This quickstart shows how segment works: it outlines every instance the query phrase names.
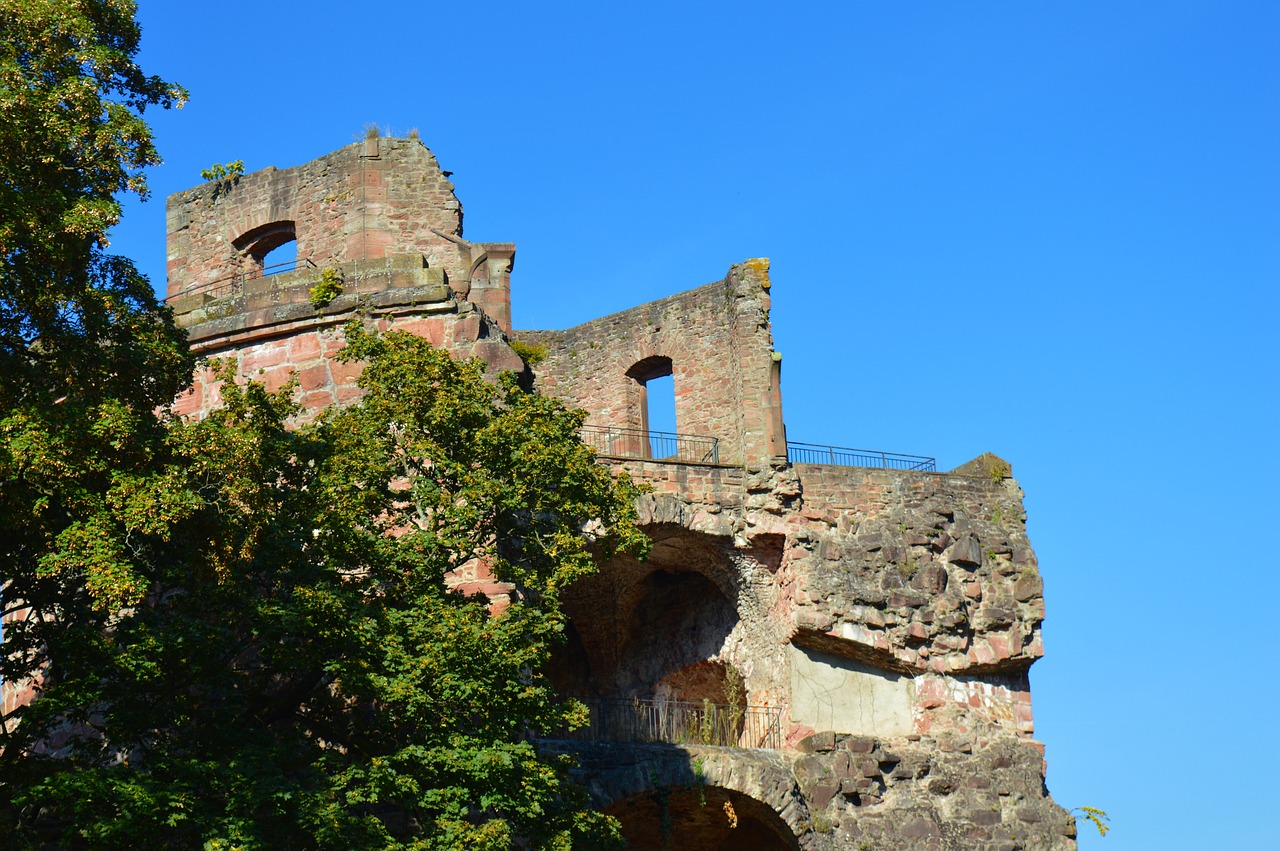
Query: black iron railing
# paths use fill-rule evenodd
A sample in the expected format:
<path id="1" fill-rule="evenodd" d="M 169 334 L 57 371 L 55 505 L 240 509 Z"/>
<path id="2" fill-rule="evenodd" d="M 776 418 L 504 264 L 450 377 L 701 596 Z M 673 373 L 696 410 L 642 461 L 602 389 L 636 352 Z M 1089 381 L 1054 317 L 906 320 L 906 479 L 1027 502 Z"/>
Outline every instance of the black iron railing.
<path id="1" fill-rule="evenodd" d="M 781 724 L 782 709 L 773 707 L 742 706 L 663 700 L 580 698 L 590 711 L 590 723 L 585 727 L 568 734 L 567 738 L 584 741 L 653 742 L 778 749 L 782 744 Z"/>
<path id="2" fill-rule="evenodd" d="M 581 430 L 582 440 L 594 448 L 599 455 L 619 458 L 640 459 L 671 462 L 719 464 L 718 438 L 713 437 L 649 431 L 639 429 L 585 426 Z"/>
<path id="3" fill-rule="evenodd" d="M 244 272 L 234 273 L 204 284 L 198 284 L 174 296 L 170 300 L 194 296 L 205 296 L 211 299 L 216 299 L 239 294 L 247 281 L 293 271 L 302 268 L 318 268 L 310 259 L 304 257 Z"/>
<path id="4" fill-rule="evenodd" d="M 793 442 L 788 442 L 787 446 L 789 463 L 806 463 L 916 471 L 936 471 L 936 459 L 931 457 Z"/>

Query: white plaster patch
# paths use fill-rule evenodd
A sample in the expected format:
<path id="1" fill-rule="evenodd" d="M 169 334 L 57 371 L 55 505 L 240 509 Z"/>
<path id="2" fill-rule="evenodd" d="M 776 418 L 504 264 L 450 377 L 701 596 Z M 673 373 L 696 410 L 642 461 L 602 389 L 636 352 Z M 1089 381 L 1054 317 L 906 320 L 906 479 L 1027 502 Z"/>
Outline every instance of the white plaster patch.
<path id="1" fill-rule="evenodd" d="M 910 734 L 913 730 L 913 704 L 915 688 L 912 678 L 865 665 L 840 657 L 793 646 L 790 651 L 791 683 L 791 716 L 794 723 L 808 726 L 816 730 L 884 737 Z"/>

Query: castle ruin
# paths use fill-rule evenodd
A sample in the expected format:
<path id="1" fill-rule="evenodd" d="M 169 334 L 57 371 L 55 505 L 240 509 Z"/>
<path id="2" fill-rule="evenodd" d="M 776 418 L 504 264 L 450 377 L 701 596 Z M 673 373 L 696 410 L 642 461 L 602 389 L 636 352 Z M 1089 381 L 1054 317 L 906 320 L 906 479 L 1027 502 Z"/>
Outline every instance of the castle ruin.
<path id="1" fill-rule="evenodd" d="M 168 299 L 198 354 L 235 359 L 240 373 L 278 389 L 295 376 L 301 404 L 308 412 L 354 399 L 358 367 L 331 359 L 343 345 L 342 324 L 360 311 L 498 370 L 519 371 L 532 388 L 588 412 L 583 434 L 601 460 L 653 486 L 640 500 L 641 524 L 654 543 L 646 562 L 619 557 L 563 595 L 571 632 L 550 673 L 557 686 L 591 706 L 592 726 L 546 748 L 573 751 L 596 804 L 619 818 L 632 847 L 703 849 L 1074 849 L 1075 822 L 1045 791 L 1043 747 L 1034 739 L 1028 671 L 1042 652 L 1043 586 L 1026 533 L 1022 493 L 1007 462 L 989 454 L 944 473 L 928 458 L 788 444 L 781 392 L 781 360 L 771 338 L 769 263 L 756 258 L 730 267 L 724 279 L 565 330 L 514 330 L 511 321 L 512 243 L 466 241 L 454 188 L 430 151 L 418 141 L 373 137 L 292 169 L 269 169 L 181 192 L 168 199 Z M 664 434 L 650 428 L 648 386 L 667 375 L 674 384 L 676 429 Z M 181 415 L 196 415 L 219 403 L 218 382 L 206 371 L 174 406 Z M 500 607 L 511 589 L 479 567 L 450 581 Z M 297 257 L 283 271 L 267 268 L 271 250 L 296 241 Z M 323 278 L 341 283 L 341 294 L 317 306 L 312 291 Z"/>

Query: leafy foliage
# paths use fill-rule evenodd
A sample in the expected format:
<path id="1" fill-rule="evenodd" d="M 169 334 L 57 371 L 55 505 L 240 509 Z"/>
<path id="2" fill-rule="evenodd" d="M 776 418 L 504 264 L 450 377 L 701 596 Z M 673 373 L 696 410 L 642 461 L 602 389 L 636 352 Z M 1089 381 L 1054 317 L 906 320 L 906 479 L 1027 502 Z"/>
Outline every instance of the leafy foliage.
<path id="1" fill-rule="evenodd" d="M 513 351 L 522 358 L 527 365 L 536 366 L 545 361 L 549 353 L 548 349 L 545 345 L 536 343 L 528 343 L 513 339 L 509 344 Z"/>
<path id="2" fill-rule="evenodd" d="M 330 267 L 322 270 L 318 282 L 309 289 L 309 301 L 317 310 L 321 310 L 343 293 L 342 274 L 338 269 Z"/>
<path id="3" fill-rule="evenodd" d="M 1105 837 L 1110 829 L 1110 816 L 1104 811 L 1097 808 L 1086 806 L 1073 808 L 1070 812 L 1074 815 L 1077 811 L 1081 814 L 1075 818 L 1082 818 L 1091 822 L 1097 830 L 1100 836 Z"/>
<path id="4" fill-rule="evenodd" d="M 160 79 L 144 75 L 133 60 L 139 44 L 133 2 L 112 1 L 0 0 L 0 116 L 0 330 L 0 371 L 6 376 L 0 404 L 13 404 L 13 393 L 33 390 L 52 369 L 54 380 L 78 373 L 86 362 L 106 361 L 96 375 L 85 376 L 94 392 L 111 393 L 102 383 L 137 384 L 139 401 L 163 402 L 186 379 L 176 351 L 182 348 L 171 323 L 157 309 L 149 286 L 127 261 L 104 253 L 106 231 L 119 220 L 121 191 L 147 195 L 142 169 L 159 161 L 142 111 L 149 105 L 180 105 L 186 93 Z"/>
<path id="5" fill-rule="evenodd" d="M 89 687 L 106 648 L 102 633 L 117 609 L 141 600 L 156 553 L 141 540 L 184 510 L 165 496 L 164 429 L 155 412 L 188 383 L 192 364 L 183 336 L 130 261 L 106 253 L 106 230 L 120 218 L 119 192 L 147 193 L 141 169 L 158 160 L 142 110 L 181 103 L 182 90 L 142 73 L 133 61 L 139 44 L 132 3 L 0 0 L 0 291 L 0 612 L 29 611 L 30 617 L 5 629 L 0 679 L 17 682 L 57 662 L 58 687 L 70 693 Z M 8 777 L 39 726 L 36 719 L 15 728 L 23 710 L 0 720 L 0 775 Z"/>
<path id="6" fill-rule="evenodd" d="M 478 362 L 456 362 L 414 337 L 349 329 L 349 357 L 364 361 L 364 401 L 294 429 L 290 388 L 274 395 L 222 368 L 224 407 L 195 422 L 170 418 L 165 406 L 189 381 L 192 365 L 182 334 L 129 261 L 107 254 L 105 234 L 120 216 L 117 192 L 146 192 L 141 169 L 158 161 L 143 110 L 181 104 L 183 91 L 138 69 L 135 5 L 127 0 L 0 0 L 0 443 L 0 610 L 28 615 L 5 626 L 0 675 L 7 682 L 38 676 L 40 698 L 0 719 L 0 837 L 8 847 L 272 849 L 509 847 L 514 837 L 547 849 L 611 841 L 617 825 L 587 808 L 563 761 L 541 757 L 529 740 L 581 720 L 581 707 L 556 700 L 540 671 L 564 628 L 558 592 L 614 550 L 642 551 L 629 482 L 613 480 L 576 438 L 580 415 L 520 391 L 510 375 L 488 380 Z M 501 611 L 449 590 L 446 575 L 482 564 L 515 587 L 517 600 Z"/>
<path id="7" fill-rule="evenodd" d="M 243 160 L 238 159 L 225 164 L 215 163 L 210 168 L 202 170 L 200 174 L 205 181 L 215 181 L 234 180 L 244 174 L 245 168 Z"/>
<path id="8" fill-rule="evenodd" d="M 33 727 L 52 730 L 62 719 L 92 720 L 62 731 L 59 757 L 28 757 L 0 780 L 15 797 L 15 819 L 26 835 L 94 848 L 128 847 L 137 834 L 164 838 L 163 847 L 358 848 L 508 848 L 516 836 L 538 847 L 570 847 L 614 837 L 614 823 L 590 811 L 581 792 L 567 782 L 567 762 L 540 757 L 529 739 L 569 727 L 578 707 L 558 701 L 541 673 L 565 626 L 558 591 L 618 549 L 641 552 L 646 541 L 634 525 L 632 486 L 611 476 L 576 437 L 582 414 L 520 390 L 511 374 L 488 382 L 478 361 L 457 362 L 421 339 L 398 332 L 376 337 L 353 324 L 344 357 L 365 361 L 362 401 L 297 429 L 285 427 L 296 410 L 286 391 L 269 395 L 258 385 L 237 386 L 229 365 L 222 371 L 224 407 L 200 421 L 173 423 L 167 440 L 169 484 L 160 501 L 176 509 L 146 534 L 167 556 L 151 576 L 147 599 L 95 640 L 94 677 L 54 681 L 32 708 Z M 495 615 L 485 600 L 449 591 L 445 576 L 482 564 L 515 586 L 517 600 Z"/>
<path id="9" fill-rule="evenodd" d="M 147 192 L 140 169 L 158 161 L 142 112 L 146 106 L 181 103 L 183 91 L 140 71 L 132 59 L 139 44 L 132 3 L 0 0 L 0 222 L 0 482 L 0 566 L 6 600 L 49 598 L 49 611 L 115 606 L 138 598 L 143 582 L 134 561 L 147 558 L 129 545 L 130 524 L 145 521 L 137 513 L 139 494 L 147 490 L 162 432 L 152 410 L 169 402 L 189 380 L 191 364 L 183 336 L 130 261 L 105 253 L 105 231 L 120 218 L 119 191 Z M 26 651 L 37 656 L 50 631 L 35 626 Z M 0 677 L 16 673 L 6 659 Z"/>

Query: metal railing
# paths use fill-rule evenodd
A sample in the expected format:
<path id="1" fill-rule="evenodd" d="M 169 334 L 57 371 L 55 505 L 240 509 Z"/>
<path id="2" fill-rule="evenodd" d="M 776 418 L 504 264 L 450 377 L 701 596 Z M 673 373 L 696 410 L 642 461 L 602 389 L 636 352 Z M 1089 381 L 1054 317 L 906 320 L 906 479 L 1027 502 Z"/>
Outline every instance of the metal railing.
<path id="1" fill-rule="evenodd" d="M 581 431 L 583 441 L 594 448 L 599 455 L 620 458 L 652 460 L 666 462 L 719 464 L 718 438 L 713 437 L 650 431 L 627 428 L 584 426 Z"/>
<path id="2" fill-rule="evenodd" d="M 793 442 L 788 441 L 787 446 L 789 463 L 805 463 L 915 471 L 936 472 L 936 459 L 931 457 Z"/>
<path id="3" fill-rule="evenodd" d="M 590 724 L 569 734 L 566 738 L 582 741 L 647 742 L 777 749 L 782 745 L 781 723 L 782 709 L 773 707 L 739 706 L 666 700 L 639 699 L 579 698 L 590 710 Z"/>
<path id="4" fill-rule="evenodd" d="M 169 301 L 192 296 L 205 296 L 214 299 L 235 295 L 242 291 L 246 282 L 265 277 L 294 271 L 300 268 L 318 268 L 309 258 L 303 257 L 295 260 L 274 264 L 245 272 L 234 273 L 204 284 L 198 284 L 168 299 Z"/>

